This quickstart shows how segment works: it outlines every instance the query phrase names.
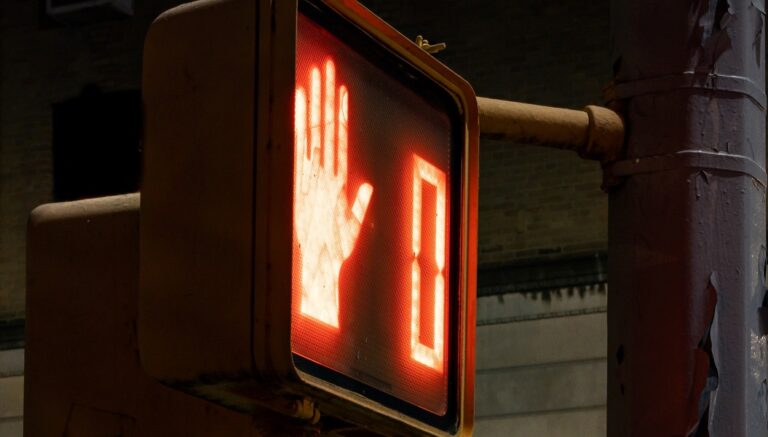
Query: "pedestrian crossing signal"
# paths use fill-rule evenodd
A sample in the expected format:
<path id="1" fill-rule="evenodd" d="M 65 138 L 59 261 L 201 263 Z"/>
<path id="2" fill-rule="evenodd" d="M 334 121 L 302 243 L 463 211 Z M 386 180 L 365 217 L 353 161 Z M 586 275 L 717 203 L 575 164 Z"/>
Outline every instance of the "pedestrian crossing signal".
<path id="1" fill-rule="evenodd" d="M 281 405 L 284 399 L 306 399 L 321 413 L 385 434 L 469 435 L 472 429 L 474 370 L 474 316 L 476 261 L 478 124 L 475 96 L 466 82 L 360 5 L 349 0 L 281 2 L 226 0 L 194 2 L 169 11 L 154 23 L 147 40 L 144 66 L 145 162 L 141 214 L 141 276 L 139 334 L 141 358 L 146 371 L 163 382 L 236 409 L 247 410 L 255 405 Z"/>

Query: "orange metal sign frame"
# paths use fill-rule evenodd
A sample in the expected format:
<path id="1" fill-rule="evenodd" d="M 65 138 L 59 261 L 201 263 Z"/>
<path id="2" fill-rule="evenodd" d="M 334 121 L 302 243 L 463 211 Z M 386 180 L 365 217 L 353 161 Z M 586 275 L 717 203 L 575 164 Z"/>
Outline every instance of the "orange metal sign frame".
<path id="1" fill-rule="evenodd" d="M 173 9 L 157 19 L 147 38 L 144 63 L 145 139 L 145 170 L 142 190 L 139 331 L 139 344 L 144 369 L 159 380 L 246 412 L 251 404 L 270 404 L 285 396 L 307 397 L 320 402 L 322 412 L 385 432 L 437 435 L 471 435 L 473 420 L 478 173 L 478 113 L 475 95 L 469 84 L 354 0 L 322 0 L 325 5 L 381 43 L 395 55 L 424 73 L 452 96 L 465 122 L 461 166 L 461 222 L 459 306 L 458 421 L 455 431 L 440 430 L 295 368 L 291 347 L 291 294 L 293 215 L 294 111 L 297 1 L 200 1 Z M 252 84 L 241 84 L 250 74 Z"/>

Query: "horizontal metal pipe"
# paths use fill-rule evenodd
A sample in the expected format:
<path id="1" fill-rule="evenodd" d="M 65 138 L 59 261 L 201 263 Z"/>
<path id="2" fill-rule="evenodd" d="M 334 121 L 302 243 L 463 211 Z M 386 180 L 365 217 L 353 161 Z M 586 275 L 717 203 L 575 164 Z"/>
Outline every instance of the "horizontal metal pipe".
<path id="1" fill-rule="evenodd" d="M 480 130 L 483 137 L 494 139 L 501 139 L 524 143 L 535 143 L 545 145 L 553 145 L 559 148 L 575 150 L 587 142 L 588 138 L 589 118 L 587 113 L 583 111 L 542 106 L 517 102 L 477 97 L 480 116 Z"/>
<path id="2" fill-rule="evenodd" d="M 590 105 L 583 110 L 576 110 L 543 106 L 488 98 L 478 97 L 481 137 L 491 139 L 512 141 L 517 143 L 534 144 L 576 151 L 584 158 L 611 160 L 616 158 L 623 144 L 624 134 L 624 125 L 619 115 L 609 109 Z"/>

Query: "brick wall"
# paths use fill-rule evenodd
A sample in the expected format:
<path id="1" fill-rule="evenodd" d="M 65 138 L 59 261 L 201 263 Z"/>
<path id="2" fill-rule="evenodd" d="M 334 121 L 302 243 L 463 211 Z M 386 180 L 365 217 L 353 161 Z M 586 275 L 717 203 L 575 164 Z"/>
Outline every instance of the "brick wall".
<path id="1" fill-rule="evenodd" d="M 366 5 L 411 39 L 420 34 L 432 42 L 447 42 L 448 48 L 436 56 L 472 83 L 477 95 L 548 105 L 577 108 L 594 103 L 601 103 L 601 87 L 610 80 L 609 31 L 610 18 L 607 1 L 586 2 L 578 0 L 547 2 L 537 0 L 493 1 L 422 1 L 362 0 Z M 518 146 L 485 141 L 481 145 L 480 168 L 479 260 L 481 267 L 603 251 L 607 244 L 607 198 L 600 190 L 601 172 L 598 164 L 582 160 L 570 152 Z"/>
<path id="2" fill-rule="evenodd" d="M 41 17 L 40 5 L 44 2 L 33 0 L 3 0 L 0 4 L 0 320 L 22 319 L 24 312 L 25 266 L 25 230 L 28 213 L 36 206 L 52 199 L 52 104 L 78 96 L 85 84 L 96 84 L 105 92 L 139 88 L 143 39 L 149 24 L 161 12 L 182 0 L 135 1 L 135 16 L 128 19 L 113 19 L 86 25 L 61 25 Z"/>

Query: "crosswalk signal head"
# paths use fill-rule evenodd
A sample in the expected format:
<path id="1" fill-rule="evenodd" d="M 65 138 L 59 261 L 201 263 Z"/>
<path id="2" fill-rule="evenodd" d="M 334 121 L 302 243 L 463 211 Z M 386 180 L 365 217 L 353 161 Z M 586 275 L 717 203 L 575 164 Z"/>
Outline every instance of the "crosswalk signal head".
<path id="1" fill-rule="evenodd" d="M 155 21 L 147 39 L 144 64 L 145 162 L 141 214 L 140 352 L 144 368 L 159 380 L 233 408 L 247 410 L 289 399 L 310 399 L 320 412 L 383 433 L 462 435 L 471 433 L 473 408 L 478 136 L 476 98 L 465 81 L 356 2 L 345 0 L 256 1 L 250 0 L 204 0 L 173 9 Z"/>

